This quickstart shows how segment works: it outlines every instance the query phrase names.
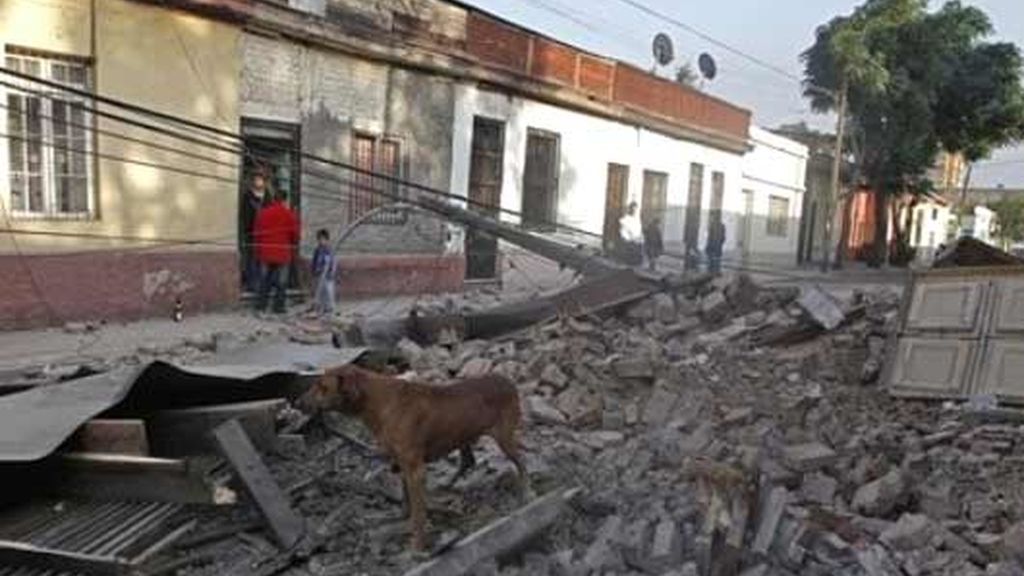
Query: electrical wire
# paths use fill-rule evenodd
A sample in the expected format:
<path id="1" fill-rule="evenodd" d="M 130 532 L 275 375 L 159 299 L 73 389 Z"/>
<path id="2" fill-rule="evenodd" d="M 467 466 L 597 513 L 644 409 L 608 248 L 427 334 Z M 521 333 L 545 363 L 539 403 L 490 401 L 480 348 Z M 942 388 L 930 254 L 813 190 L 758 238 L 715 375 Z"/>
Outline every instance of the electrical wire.
<path id="1" fill-rule="evenodd" d="M 5 74 L 86 98 L 91 98 L 100 103 L 121 107 L 134 113 L 149 114 L 158 119 L 202 131 L 207 131 L 214 135 L 235 140 L 238 144 L 232 152 L 244 154 L 244 140 L 241 135 L 214 127 L 204 125 L 185 119 L 132 104 L 125 103 L 109 97 L 94 94 L 58 83 L 0 67 L 0 74 Z M 501 213 L 521 218 L 523 214 L 517 211 L 495 206 L 463 196 L 447 192 L 406 180 L 396 176 L 303 152 L 298 147 L 276 146 L 271 145 L 266 148 L 294 154 L 303 159 L 330 166 L 349 170 L 355 173 L 376 178 L 380 181 L 394 184 L 441 198 L 463 202 L 469 205 L 497 211 Z M 542 219 L 540 223 L 557 229 L 598 238 L 600 234 L 559 223 Z M 0 80 L 0 85 L 13 86 L 16 90 L 22 87 Z M 55 98 L 52 94 L 40 93 L 40 97 Z M 173 131 L 165 130 L 168 135 L 174 135 Z M 208 141 L 205 145 L 217 145 Z"/>
<path id="2" fill-rule="evenodd" d="M 835 96 L 836 92 L 827 88 L 809 84 L 798 76 L 778 66 L 746 52 L 714 37 L 689 24 L 669 15 L 654 9 L 636 0 L 614 0 L 620 3 L 631 7 L 649 16 L 670 24 L 695 36 L 734 55 L 792 81 L 798 84 L 831 96 Z"/>

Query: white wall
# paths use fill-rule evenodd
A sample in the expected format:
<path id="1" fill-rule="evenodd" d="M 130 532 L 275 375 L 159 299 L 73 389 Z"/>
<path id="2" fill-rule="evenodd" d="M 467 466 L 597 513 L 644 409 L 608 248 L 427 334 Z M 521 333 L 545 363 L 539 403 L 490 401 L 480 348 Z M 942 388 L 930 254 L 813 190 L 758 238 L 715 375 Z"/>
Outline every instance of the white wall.
<path id="1" fill-rule="evenodd" d="M 962 234 L 992 245 L 995 245 L 991 234 L 995 218 L 995 213 L 990 209 L 984 206 L 975 206 L 973 214 L 966 216 L 962 219 Z"/>
<path id="2" fill-rule="evenodd" d="M 920 204 L 916 207 L 910 232 L 910 246 L 917 248 L 919 260 L 926 262 L 934 258 L 939 246 L 947 243 L 951 213 L 950 206 L 932 201 L 928 201 Z M 920 239 L 918 235 L 918 229 L 920 225 Z"/>
<path id="3" fill-rule="evenodd" d="M 694 162 L 704 164 L 701 249 L 706 235 L 707 208 L 710 202 L 713 171 L 725 173 L 724 209 L 727 213 L 726 226 L 733 230 L 735 222 L 731 220 L 740 203 L 742 156 L 687 141 L 674 139 L 637 127 L 463 84 L 456 89 L 451 191 L 455 194 L 468 195 L 470 157 L 474 116 L 481 116 L 505 122 L 505 151 L 501 203 L 503 208 L 518 211 L 522 209 L 523 179 L 528 128 L 534 128 L 556 133 L 560 136 L 560 171 L 558 213 L 558 222 L 601 234 L 603 229 L 608 163 L 628 165 L 630 169 L 628 201 L 640 203 L 645 169 L 668 173 L 668 213 L 665 219 L 664 239 L 668 249 L 681 249 L 683 229 L 683 215 L 688 193 L 690 164 Z M 734 250 L 736 237 L 730 233 L 726 250 Z M 461 247 L 461 235 L 454 234 L 452 247 Z"/>
<path id="4" fill-rule="evenodd" d="M 750 131 L 752 149 L 744 156 L 742 189 L 753 192 L 753 200 L 747 226 L 748 239 L 742 255 L 752 260 L 784 260 L 788 263 L 795 262 L 798 243 L 800 221 L 804 195 L 806 191 L 806 177 L 808 150 L 806 146 L 774 134 L 753 125 Z M 786 199 L 789 204 L 788 219 L 784 236 L 770 235 L 768 231 L 769 203 L 772 196 Z M 735 239 L 744 233 L 736 227 L 728 230 Z"/>

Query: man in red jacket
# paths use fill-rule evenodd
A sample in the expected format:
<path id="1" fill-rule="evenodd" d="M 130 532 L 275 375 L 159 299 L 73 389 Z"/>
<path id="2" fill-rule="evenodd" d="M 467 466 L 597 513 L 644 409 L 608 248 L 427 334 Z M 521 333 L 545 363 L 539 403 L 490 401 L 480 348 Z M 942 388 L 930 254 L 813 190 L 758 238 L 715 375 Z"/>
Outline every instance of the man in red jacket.
<path id="1" fill-rule="evenodd" d="M 261 282 L 256 305 L 257 311 L 262 312 L 266 310 L 271 289 L 275 290 L 273 308 L 274 313 L 285 313 L 287 269 L 292 260 L 295 247 L 299 240 L 299 220 L 285 202 L 286 196 L 279 193 L 269 205 L 261 209 L 255 220 L 253 236 L 256 243 L 256 253 L 262 268 Z"/>

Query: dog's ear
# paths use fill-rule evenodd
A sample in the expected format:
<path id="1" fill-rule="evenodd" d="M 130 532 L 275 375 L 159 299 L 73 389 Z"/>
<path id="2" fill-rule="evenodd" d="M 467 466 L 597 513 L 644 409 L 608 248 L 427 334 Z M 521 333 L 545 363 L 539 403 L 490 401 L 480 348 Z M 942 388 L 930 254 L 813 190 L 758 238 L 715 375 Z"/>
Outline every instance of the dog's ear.
<path id="1" fill-rule="evenodd" d="M 335 385 L 340 399 L 343 405 L 351 409 L 357 409 L 361 407 L 364 399 L 364 392 L 360 383 L 352 374 L 346 374 L 340 373 L 335 376 L 336 380 Z"/>

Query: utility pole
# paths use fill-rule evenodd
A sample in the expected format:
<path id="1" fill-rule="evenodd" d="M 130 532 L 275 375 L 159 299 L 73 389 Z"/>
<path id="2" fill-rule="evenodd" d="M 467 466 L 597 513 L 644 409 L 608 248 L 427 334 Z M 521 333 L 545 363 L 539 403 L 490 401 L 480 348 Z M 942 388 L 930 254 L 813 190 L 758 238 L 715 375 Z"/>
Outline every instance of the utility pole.
<path id="1" fill-rule="evenodd" d="M 838 95 L 839 100 L 838 105 L 836 134 L 831 177 L 831 189 L 823 202 L 824 210 L 824 240 L 822 248 L 822 272 L 828 272 L 835 212 L 835 207 L 839 199 L 840 179 L 847 104 L 848 82 L 844 77 Z M 840 261 L 837 252 L 837 265 Z"/>

